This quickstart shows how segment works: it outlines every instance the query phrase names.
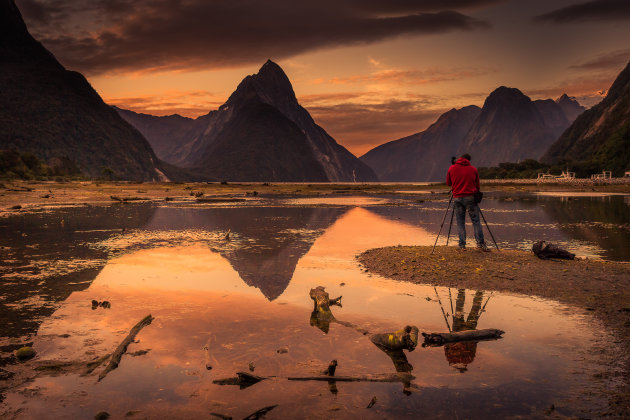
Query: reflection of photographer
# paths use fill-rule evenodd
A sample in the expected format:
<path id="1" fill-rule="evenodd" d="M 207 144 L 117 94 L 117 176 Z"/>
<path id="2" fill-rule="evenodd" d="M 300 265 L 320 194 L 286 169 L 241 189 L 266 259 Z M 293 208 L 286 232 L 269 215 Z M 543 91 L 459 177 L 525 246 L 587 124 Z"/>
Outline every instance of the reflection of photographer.
<path id="1" fill-rule="evenodd" d="M 471 155 L 465 154 L 454 162 L 455 158 L 451 160 L 453 164 L 449 168 L 446 181 L 447 185 L 451 186 L 454 199 L 454 210 L 457 222 L 460 249 L 465 250 L 466 242 L 465 215 L 467 210 L 473 226 L 476 242 L 479 249 L 486 252 L 490 251 L 486 245 L 480 221 L 480 210 L 478 204 L 481 200 L 482 195 L 480 191 L 479 175 L 477 169 L 470 164 Z"/>
<path id="2" fill-rule="evenodd" d="M 471 330 L 475 330 L 482 310 L 483 291 L 477 291 L 474 296 L 472 307 L 466 320 L 464 317 L 465 289 L 459 289 L 456 304 L 455 312 L 453 315 L 453 326 L 452 330 L 455 332 Z M 445 354 L 446 358 L 450 365 L 463 373 L 467 370 L 467 366 L 474 361 L 476 355 L 477 341 L 462 341 L 464 342 L 449 343 L 444 346 Z"/>

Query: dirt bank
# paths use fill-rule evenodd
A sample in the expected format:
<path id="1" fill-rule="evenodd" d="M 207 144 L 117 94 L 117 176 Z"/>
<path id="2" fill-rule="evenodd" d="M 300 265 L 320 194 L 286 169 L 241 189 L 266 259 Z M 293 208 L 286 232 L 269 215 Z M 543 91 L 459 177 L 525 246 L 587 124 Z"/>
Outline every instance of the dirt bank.
<path id="1" fill-rule="evenodd" d="M 625 356 L 625 360 L 618 360 L 618 355 L 601 355 L 616 358 L 604 376 L 620 376 L 625 383 L 620 391 L 611 397 L 611 411 L 608 415 L 624 417 L 630 413 L 630 317 L 630 264 L 613 262 L 588 260 L 564 261 L 540 260 L 529 252 L 505 250 L 486 253 L 475 250 L 460 251 L 457 247 L 437 247 L 435 253 L 431 254 L 432 247 L 407 247 L 399 246 L 368 250 L 358 256 L 359 262 L 370 272 L 386 277 L 416 283 L 481 290 L 492 290 L 538 296 L 568 304 L 595 315 L 612 331 Z M 623 372 L 618 372 L 614 366 L 622 368 Z"/>

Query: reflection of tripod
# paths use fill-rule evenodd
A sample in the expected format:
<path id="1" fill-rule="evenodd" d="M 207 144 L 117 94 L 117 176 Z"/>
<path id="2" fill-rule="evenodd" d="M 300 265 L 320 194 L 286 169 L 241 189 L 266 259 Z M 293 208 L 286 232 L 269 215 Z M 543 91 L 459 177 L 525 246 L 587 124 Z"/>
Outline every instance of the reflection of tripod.
<path id="1" fill-rule="evenodd" d="M 452 192 L 451 192 L 449 201 L 437 236 L 431 254 L 433 254 L 443 227 L 451 205 L 453 197 Z M 484 215 L 479 207 L 479 212 L 494 243 L 498 251 L 500 250 L 492 232 L 489 227 Z M 448 246 L 449 241 L 453 222 L 455 207 L 454 205 L 451 211 L 451 215 L 448 233 L 447 236 L 446 246 Z"/>

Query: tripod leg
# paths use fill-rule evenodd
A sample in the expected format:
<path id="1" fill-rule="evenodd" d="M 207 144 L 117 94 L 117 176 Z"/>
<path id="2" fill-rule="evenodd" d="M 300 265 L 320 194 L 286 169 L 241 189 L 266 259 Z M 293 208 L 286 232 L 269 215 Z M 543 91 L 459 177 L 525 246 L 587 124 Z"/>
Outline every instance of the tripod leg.
<path id="1" fill-rule="evenodd" d="M 451 211 L 451 216 L 448 233 L 447 238 L 446 245 L 447 247 L 449 243 L 451 230 L 454 216 L 454 207 Z"/>
<path id="2" fill-rule="evenodd" d="M 497 250 L 499 251 L 499 248 L 495 239 L 492 233 L 482 212 L 480 208 L 479 210 L 480 214 L 481 215 L 484 222 L 488 231 L 490 234 Z"/>
<path id="3" fill-rule="evenodd" d="M 434 246 L 432 250 L 431 254 L 433 254 L 443 226 L 444 226 L 444 223 L 453 198 L 452 194 L 451 194 L 448 205 L 441 224 L 438 234 L 435 241 Z"/>

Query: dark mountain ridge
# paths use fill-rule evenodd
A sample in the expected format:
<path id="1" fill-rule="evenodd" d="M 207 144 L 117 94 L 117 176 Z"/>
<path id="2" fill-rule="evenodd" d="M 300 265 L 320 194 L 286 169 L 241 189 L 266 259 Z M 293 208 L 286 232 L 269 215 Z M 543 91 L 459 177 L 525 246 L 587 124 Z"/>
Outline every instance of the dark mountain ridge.
<path id="1" fill-rule="evenodd" d="M 450 162 L 450 157 L 468 153 L 472 155 L 475 166 L 494 166 L 501 162 L 518 161 L 529 159 L 539 159 L 549 146 L 580 112 L 585 109 L 575 100 L 565 95 L 554 101 L 550 99 L 533 101 L 519 90 L 502 86 L 493 91 L 486 99 L 483 108 L 472 106 L 451 110 L 442 115 L 425 131 L 378 146 L 361 157 L 376 173 L 382 181 L 443 181 Z"/>
<path id="2" fill-rule="evenodd" d="M 436 122 L 425 131 L 397 140 L 386 143 L 371 150 L 360 158 L 361 160 L 373 168 L 381 181 L 443 181 L 447 170 L 450 165 L 450 157 L 456 153 L 463 139 L 480 112 L 480 108 L 476 106 L 468 106 L 460 109 L 453 109 L 441 115 Z"/>
<path id="3" fill-rule="evenodd" d="M 473 124 L 458 150 L 458 154 L 469 153 L 473 156 L 474 164 L 480 167 L 495 166 L 502 162 L 515 162 L 527 159 L 539 159 L 571 122 L 560 105 L 551 99 L 533 101 L 518 89 L 501 86 L 491 93 L 487 98 L 477 119 Z"/>
<path id="4" fill-rule="evenodd" d="M 225 103 L 217 110 L 182 125 L 179 134 L 171 136 L 171 145 L 163 147 L 162 139 L 152 134 L 151 130 L 160 131 L 148 122 L 130 112 L 121 112 L 122 116 L 142 131 L 161 154 L 161 158 L 172 164 L 187 168 L 196 173 L 225 180 L 248 181 L 377 181 L 374 172 L 326 133 L 299 104 L 288 77 L 277 64 L 268 60 L 256 74 L 245 77 Z M 165 124 L 154 117 L 155 127 Z"/>
<path id="5" fill-rule="evenodd" d="M 573 170 L 580 171 L 582 176 L 586 176 L 590 173 L 596 173 L 602 170 L 611 170 L 615 176 L 622 176 L 624 172 L 630 170 L 630 63 L 628 63 L 615 80 L 604 99 L 598 104 L 581 114 L 551 146 L 542 159 L 545 163 L 571 162 Z"/>
<path id="6" fill-rule="evenodd" d="M 66 70 L 51 53 L 30 35 L 20 13 L 13 0 L 0 0 L 0 149 L 13 150 L 30 153 L 47 162 L 70 158 L 85 175 L 96 178 L 108 174 L 118 178 L 151 181 L 165 178 L 157 167 L 159 163 L 149 144 L 138 131 L 122 119 L 112 108 L 105 104 L 81 73 Z"/>

